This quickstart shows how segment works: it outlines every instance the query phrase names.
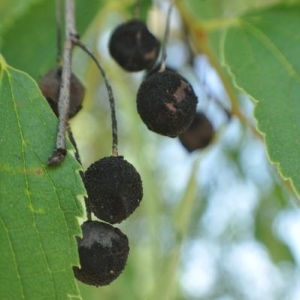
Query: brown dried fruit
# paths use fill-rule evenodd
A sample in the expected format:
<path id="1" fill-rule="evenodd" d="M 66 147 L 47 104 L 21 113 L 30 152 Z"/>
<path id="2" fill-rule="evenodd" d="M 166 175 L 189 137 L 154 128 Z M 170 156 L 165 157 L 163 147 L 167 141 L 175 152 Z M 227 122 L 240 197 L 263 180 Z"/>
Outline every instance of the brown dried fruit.
<path id="1" fill-rule="evenodd" d="M 187 130 L 180 135 L 179 136 L 179 140 L 189 153 L 195 150 L 204 148 L 208 146 L 212 140 L 214 135 L 214 129 L 212 124 L 205 114 L 201 112 L 197 112 L 197 113 L 193 121 Z"/>
<path id="2" fill-rule="evenodd" d="M 58 117 L 58 104 L 59 94 L 61 81 L 62 67 L 58 67 L 51 70 L 47 73 L 40 79 L 39 86 L 44 96 L 47 100 L 53 111 Z M 82 108 L 82 103 L 84 98 L 85 92 L 85 88 L 76 76 L 72 72 L 70 83 L 70 97 L 69 114 L 69 118 L 70 118 L 76 115 L 78 111 Z"/>

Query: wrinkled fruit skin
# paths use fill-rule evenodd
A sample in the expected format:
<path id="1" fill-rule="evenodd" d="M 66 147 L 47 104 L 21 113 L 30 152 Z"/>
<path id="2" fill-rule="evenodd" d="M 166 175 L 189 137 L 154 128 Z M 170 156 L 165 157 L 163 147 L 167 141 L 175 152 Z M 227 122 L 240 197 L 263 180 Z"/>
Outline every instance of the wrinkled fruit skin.
<path id="1" fill-rule="evenodd" d="M 212 124 L 205 114 L 201 112 L 197 112 L 197 113 L 193 121 L 187 130 L 180 135 L 179 134 L 179 139 L 181 143 L 185 148 L 189 152 L 196 151 L 194 150 L 202 149 L 208 146 L 212 140 L 214 136 L 214 129 Z"/>
<path id="2" fill-rule="evenodd" d="M 113 227 L 112 225 L 97 221 L 86 221 L 82 226 L 83 237 L 81 238 L 77 237 L 77 241 L 80 263 L 81 268 L 77 267 L 73 267 L 73 271 L 76 278 L 85 284 L 97 286 L 108 285 L 119 276 L 125 267 L 129 251 L 128 237 L 118 229 Z"/>
<path id="3" fill-rule="evenodd" d="M 92 164 L 86 171 L 84 177 L 85 186 L 87 191 L 91 211 L 95 214 L 96 217 L 112 224 L 119 223 L 125 219 L 138 207 L 143 195 L 143 191 L 141 177 L 134 167 L 121 156 L 111 156 L 109 157 L 105 157 Z"/>
<path id="4" fill-rule="evenodd" d="M 142 70 L 151 68 L 155 62 L 158 56 L 160 47 L 160 43 L 152 33 L 148 29 L 144 22 L 134 19 L 118 26 L 114 31 L 111 36 L 109 43 L 109 51 L 111 55 L 120 66 L 124 69 L 131 72 L 141 71 Z"/>
<path id="5" fill-rule="evenodd" d="M 58 117 L 58 106 L 59 94 L 61 79 L 62 70 L 61 66 L 51 70 L 40 79 L 39 86 L 44 96 L 47 100 L 53 111 Z M 85 93 L 85 88 L 76 76 L 72 72 L 71 76 L 70 87 L 70 96 L 69 115 L 69 119 L 76 115 L 81 108 Z"/>
<path id="6" fill-rule="evenodd" d="M 150 130 L 162 135 L 173 137 L 177 136 L 188 128 L 194 118 L 196 112 L 197 98 L 192 87 L 187 80 L 176 72 L 168 70 L 155 73 L 144 80 L 140 86 L 137 95 L 137 109 L 140 116 L 143 121 Z"/>

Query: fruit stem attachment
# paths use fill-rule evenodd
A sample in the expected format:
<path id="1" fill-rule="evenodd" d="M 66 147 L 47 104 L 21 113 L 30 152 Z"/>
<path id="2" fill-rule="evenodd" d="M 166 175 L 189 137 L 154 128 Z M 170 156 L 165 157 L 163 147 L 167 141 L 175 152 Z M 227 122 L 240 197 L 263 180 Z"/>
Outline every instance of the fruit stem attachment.
<path id="1" fill-rule="evenodd" d="M 98 68 L 102 76 L 107 90 L 109 103 L 111 112 L 112 132 L 112 155 L 114 156 L 118 156 L 118 142 L 117 123 L 115 107 L 115 99 L 113 93 L 113 91 L 105 72 L 103 68 L 100 63 L 96 57 L 78 38 L 74 37 L 73 38 L 73 43 L 78 46 L 85 52 L 89 55 L 94 62 Z"/>
<path id="2" fill-rule="evenodd" d="M 70 85 L 71 69 L 72 59 L 73 37 L 77 35 L 75 27 L 75 15 L 74 0 L 65 0 L 65 27 L 66 37 L 64 46 L 63 59 L 62 74 L 60 90 L 59 94 L 58 107 L 59 118 L 58 123 L 58 129 L 56 141 L 56 147 L 48 160 L 48 166 L 55 166 L 60 164 L 64 159 L 67 153 L 66 148 L 66 134 L 68 127 L 68 117 L 70 97 Z"/>

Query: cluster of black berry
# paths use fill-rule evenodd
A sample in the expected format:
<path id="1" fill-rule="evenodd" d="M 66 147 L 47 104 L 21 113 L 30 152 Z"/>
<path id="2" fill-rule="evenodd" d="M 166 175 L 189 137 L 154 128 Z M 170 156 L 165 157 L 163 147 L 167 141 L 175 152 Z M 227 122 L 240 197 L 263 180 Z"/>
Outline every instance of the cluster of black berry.
<path id="1" fill-rule="evenodd" d="M 86 200 L 87 211 L 91 212 L 98 218 L 108 223 L 97 221 L 88 220 L 81 225 L 83 237 L 77 237 L 78 248 L 81 267 L 73 267 L 74 274 L 77 279 L 87 284 L 98 286 L 108 284 L 119 276 L 125 266 L 129 252 L 128 237 L 120 230 L 114 227 L 110 224 L 119 223 L 128 217 L 138 206 L 143 196 L 143 191 L 141 177 L 134 167 L 121 156 L 116 156 L 112 155 L 101 159 L 92 164 L 82 175 L 88 197 Z M 61 81 L 61 68 L 59 67 L 50 71 L 40 79 L 40 88 L 42 92 L 55 114 L 58 115 L 58 106 L 59 92 Z M 85 90 L 83 86 L 74 74 L 71 74 L 70 89 L 70 95 L 69 118 L 73 117 L 81 108 Z"/>
<path id="2" fill-rule="evenodd" d="M 125 266 L 129 252 L 129 248 L 127 236 L 118 229 L 112 226 L 111 224 L 119 223 L 128 217 L 138 206 L 143 196 L 143 190 L 141 178 L 139 174 L 134 167 L 121 156 L 114 156 L 112 155 L 101 159 L 92 164 L 85 172 L 83 178 L 88 197 L 86 200 L 87 210 L 91 212 L 98 218 L 106 222 L 87 220 L 82 226 L 83 238 L 77 238 L 79 255 L 81 268 L 75 267 L 73 269 L 76 278 L 84 283 L 97 286 L 108 284 L 119 276 Z"/>
<path id="3" fill-rule="evenodd" d="M 92 164 L 82 175 L 88 197 L 86 201 L 87 210 L 88 214 L 92 213 L 98 218 L 106 222 L 92 221 L 89 215 L 88 220 L 82 224 L 82 238 L 77 237 L 78 250 L 81 267 L 73 267 L 74 274 L 77 279 L 87 284 L 98 286 L 108 284 L 118 277 L 124 268 L 126 263 L 129 251 L 128 237 L 118 229 L 112 226 L 111 224 L 119 223 L 128 217 L 138 206 L 143 196 L 143 190 L 141 177 L 132 164 L 127 161 L 121 156 L 114 155 L 103 158 Z M 61 68 L 59 67 L 50 71 L 41 78 L 39 85 L 42 92 L 55 114 L 59 114 L 58 104 L 61 81 Z M 70 93 L 69 118 L 73 117 L 81 108 L 85 89 L 76 76 L 72 72 L 70 83 Z M 71 134 L 72 140 L 76 147 L 75 142 Z"/>
<path id="4" fill-rule="evenodd" d="M 58 116 L 59 112 L 58 111 L 58 104 L 60 89 L 61 81 L 62 69 L 60 66 L 51 70 L 47 73 L 40 79 L 39 86 L 44 96 L 48 102 L 54 113 Z M 76 76 L 72 72 L 70 80 L 70 96 L 69 115 L 68 113 L 69 119 L 73 117 L 79 112 L 82 107 L 82 103 L 84 98 L 85 93 L 85 89 L 83 85 Z"/>
<path id="5" fill-rule="evenodd" d="M 183 146 L 190 152 L 206 147 L 211 141 L 214 135 L 214 129 L 211 122 L 203 112 L 196 112 L 197 98 L 190 83 L 182 76 L 172 69 L 164 67 L 164 61 L 157 62 L 159 54 L 160 43 L 152 33 L 148 29 L 145 23 L 139 20 L 132 20 L 117 27 L 111 36 L 109 43 L 109 50 L 111 55 L 120 66 L 125 70 L 131 72 L 145 70 L 147 71 L 145 78 L 138 89 L 137 98 L 137 110 L 142 120 L 150 130 L 159 134 L 171 137 L 178 137 Z"/>
<path id="6" fill-rule="evenodd" d="M 158 61 L 160 50 L 160 42 L 148 29 L 143 21 L 134 19 L 120 25 L 113 31 L 109 43 L 109 50 L 111 55 L 122 68 L 130 72 L 145 70 L 146 75 L 137 92 L 137 111 L 145 125 L 152 131 L 165 136 L 178 137 L 184 146 L 189 151 L 205 147 L 210 143 L 213 135 L 213 128 L 210 122 L 204 114 L 196 111 L 197 98 L 191 84 L 181 75 L 176 71 L 166 68 L 164 59 Z M 141 177 L 132 164 L 113 151 L 113 155 L 102 158 L 90 165 L 82 175 L 83 181 L 87 192 L 86 205 L 88 220 L 82 224 L 82 238 L 77 237 L 80 267 L 73 267 L 74 274 L 77 279 L 87 284 L 98 286 L 108 284 L 119 276 L 125 266 L 129 252 L 128 237 L 110 224 L 120 223 L 133 213 L 139 205 L 143 195 L 143 190 Z M 46 74 L 40 81 L 40 89 L 56 115 L 60 114 L 58 101 L 62 79 L 62 67 L 57 67 Z M 81 108 L 85 92 L 83 85 L 72 72 L 70 80 L 70 93 L 68 117 L 73 118 Z M 91 212 L 97 218 L 103 221 L 91 220 Z M 113 133 L 117 128 L 113 128 Z"/>

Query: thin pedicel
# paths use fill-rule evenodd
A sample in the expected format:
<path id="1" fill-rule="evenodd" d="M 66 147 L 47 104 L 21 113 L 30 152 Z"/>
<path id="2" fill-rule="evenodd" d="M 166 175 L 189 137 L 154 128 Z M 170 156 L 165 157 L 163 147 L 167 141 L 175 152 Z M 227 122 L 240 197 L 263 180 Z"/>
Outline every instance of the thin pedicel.
<path id="1" fill-rule="evenodd" d="M 118 156 L 118 142 L 117 123 L 115 107 L 115 102 L 112 88 L 108 80 L 105 72 L 103 68 L 96 57 L 95 56 L 77 37 L 73 37 L 73 43 L 78 46 L 85 52 L 90 56 L 97 66 L 104 80 L 105 85 L 107 90 L 111 113 L 112 131 L 112 155 L 114 156 Z"/>

